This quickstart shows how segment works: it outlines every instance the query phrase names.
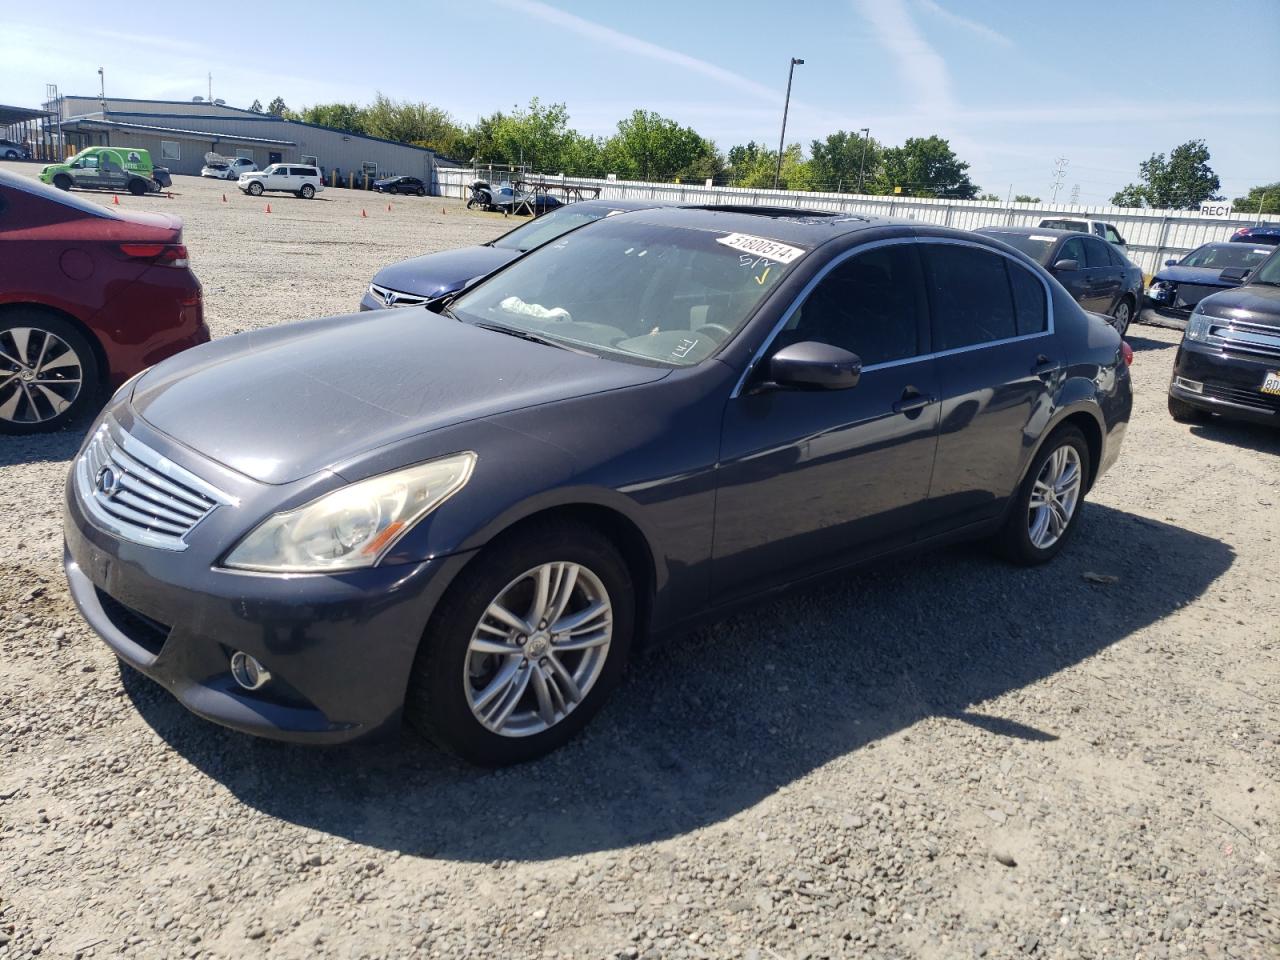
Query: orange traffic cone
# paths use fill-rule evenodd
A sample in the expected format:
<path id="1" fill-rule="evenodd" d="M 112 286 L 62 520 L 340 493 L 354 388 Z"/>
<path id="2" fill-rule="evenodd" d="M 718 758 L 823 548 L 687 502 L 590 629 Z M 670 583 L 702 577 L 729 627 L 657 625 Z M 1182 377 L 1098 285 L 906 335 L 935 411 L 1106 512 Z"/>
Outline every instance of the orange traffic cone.
<path id="1" fill-rule="evenodd" d="M 267 203 L 265 209 L 265 213 L 269 214 L 272 212 L 270 203 Z"/>
<path id="2" fill-rule="evenodd" d="M 113 205 L 119 205 L 119 199 L 118 195 L 113 195 Z"/>
<path id="3" fill-rule="evenodd" d="M 363 218 L 367 218 L 367 214 L 366 210 L 362 208 L 361 217 Z"/>

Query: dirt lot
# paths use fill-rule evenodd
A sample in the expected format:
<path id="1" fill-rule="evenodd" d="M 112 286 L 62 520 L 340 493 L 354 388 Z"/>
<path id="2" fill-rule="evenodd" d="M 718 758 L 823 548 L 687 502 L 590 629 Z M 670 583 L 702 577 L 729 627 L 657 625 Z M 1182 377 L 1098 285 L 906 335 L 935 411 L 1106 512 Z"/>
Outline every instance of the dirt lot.
<path id="1" fill-rule="evenodd" d="M 125 670 L 77 618 L 60 574 L 60 488 L 82 431 L 37 439 L 0 438 L 0 690 L 0 957 L 754 957 L 1236 957 L 1280 957 L 1280 433 L 1227 424 L 1182 427 L 1166 416 L 1164 395 L 1177 335 L 1136 327 L 1136 408 L 1121 462 L 1093 490 L 1078 540 L 1049 568 L 1013 569 L 970 546 L 835 580 L 648 653 L 586 735 L 546 761 L 496 773 L 456 765 L 407 734 L 402 743 L 319 751 L 255 741 L 194 719 L 153 683 Z M 392 199 L 331 190 L 312 203 L 283 196 L 253 200 L 217 183 L 180 178 L 171 198 L 120 198 L 123 206 L 181 213 L 214 335 L 351 309 L 377 266 L 409 255 L 482 241 L 511 225 L 435 198 Z"/>

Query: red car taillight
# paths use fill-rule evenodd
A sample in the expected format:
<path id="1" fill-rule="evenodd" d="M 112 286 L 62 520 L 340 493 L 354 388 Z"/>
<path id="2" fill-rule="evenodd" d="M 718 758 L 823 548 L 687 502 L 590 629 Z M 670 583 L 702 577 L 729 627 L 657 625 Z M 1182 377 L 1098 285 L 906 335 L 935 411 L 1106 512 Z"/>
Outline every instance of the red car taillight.
<path id="1" fill-rule="evenodd" d="M 126 243 L 120 245 L 121 252 L 130 259 L 145 260 L 157 265 L 180 267 L 188 267 L 188 251 L 184 244 L 143 243 Z"/>
<path id="2" fill-rule="evenodd" d="M 1131 366 L 1134 357 L 1134 353 L 1131 347 L 1127 342 L 1122 340 L 1121 347 L 1121 354 L 1126 367 Z"/>

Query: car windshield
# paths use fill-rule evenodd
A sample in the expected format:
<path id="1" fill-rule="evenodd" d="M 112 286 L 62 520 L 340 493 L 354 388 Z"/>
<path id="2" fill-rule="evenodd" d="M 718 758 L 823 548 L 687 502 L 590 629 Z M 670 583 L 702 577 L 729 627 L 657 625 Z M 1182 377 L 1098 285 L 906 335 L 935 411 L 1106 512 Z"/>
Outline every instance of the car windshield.
<path id="1" fill-rule="evenodd" d="M 460 320 L 498 328 L 597 354 L 633 361 L 684 367 L 702 361 L 739 330 L 766 294 L 776 286 L 805 251 L 761 237 L 710 230 L 657 225 L 626 217 L 606 218 L 539 248 L 454 301 L 449 311 Z"/>
<path id="2" fill-rule="evenodd" d="M 1270 254 L 1268 259 L 1256 270 L 1250 280 L 1251 284 L 1261 284 L 1273 286 L 1280 286 L 1280 246 Z"/>
<path id="3" fill-rule="evenodd" d="M 561 207 L 520 226 L 494 241 L 491 245 L 497 248 L 525 252 L 539 247 L 580 226 L 619 212 L 602 205 L 593 204 L 585 205 L 574 204 Z"/>
<path id="4" fill-rule="evenodd" d="M 1242 268 L 1251 270 L 1260 264 L 1272 251 L 1267 248 L 1257 248 L 1238 243 L 1215 243 L 1202 246 L 1186 256 L 1178 265 L 1184 266 L 1222 269 L 1229 268 Z"/>
<path id="5" fill-rule="evenodd" d="M 1084 222 L 1067 220 L 1046 220 L 1041 222 L 1040 227 L 1044 228 L 1068 230 L 1078 232 L 1088 232 L 1088 224 Z"/>
<path id="6" fill-rule="evenodd" d="M 1057 239 L 1053 236 L 1041 235 L 1028 235 L 995 231 L 983 231 L 984 235 L 992 237 L 1012 246 L 1043 265 L 1048 263 L 1047 259 Z"/>

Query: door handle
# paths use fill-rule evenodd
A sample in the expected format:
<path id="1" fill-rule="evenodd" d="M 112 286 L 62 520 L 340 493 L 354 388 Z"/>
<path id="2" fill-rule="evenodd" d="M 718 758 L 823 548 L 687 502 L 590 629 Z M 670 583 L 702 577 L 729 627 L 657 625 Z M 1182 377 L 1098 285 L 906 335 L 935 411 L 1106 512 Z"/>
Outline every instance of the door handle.
<path id="1" fill-rule="evenodd" d="M 895 413 L 908 413 L 919 410 L 935 402 L 935 398 L 908 389 L 899 400 L 894 403 L 892 408 Z"/>
<path id="2" fill-rule="evenodd" d="M 1036 376 L 1045 377 L 1058 371 L 1062 368 L 1062 364 L 1050 359 L 1043 354 L 1037 356 L 1035 363 L 1031 369 L 1031 373 Z"/>

